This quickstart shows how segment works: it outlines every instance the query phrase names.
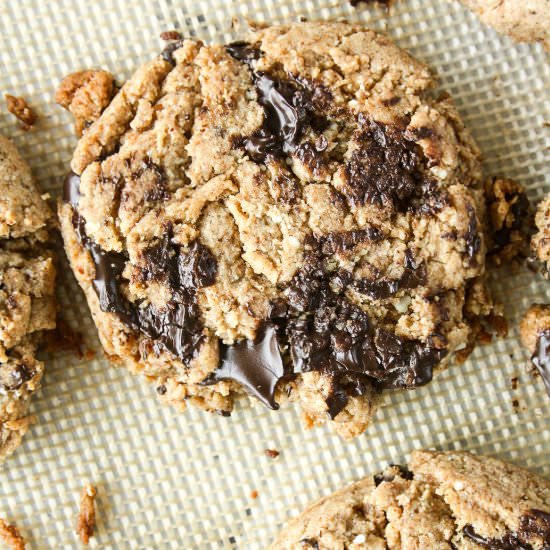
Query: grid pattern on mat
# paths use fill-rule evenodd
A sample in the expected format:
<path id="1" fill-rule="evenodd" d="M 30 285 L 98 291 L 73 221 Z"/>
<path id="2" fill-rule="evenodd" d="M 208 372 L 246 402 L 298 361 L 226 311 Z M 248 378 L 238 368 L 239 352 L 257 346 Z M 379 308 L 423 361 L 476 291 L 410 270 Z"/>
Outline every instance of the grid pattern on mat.
<path id="1" fill-rule="evenodd" d="M 541 381 L 527 372 L 528 358 L 518 343 L 517 320 L 532 301 L 549 301 L 549 286 L 525 270 L 516 275 L 504 271 L 493 277 L 496 294 L 505 304 L 512 328 L 508 338 L 477 350 L 464 366 L 449 369 L 430 385 L 413 392 L 390 393 L 368 433 L 347 444 L 326 428 L 305 432 L 293 407 L 275 413 L 243 402 L 230 420 L 191 410 L 182 415 L 157 403 L 152 388 L 123 370 L 110 368 L 100 355 L 94 327 L 80 292 L 63 259 L 60 264 L 60 307 L 68 322 L 85 334 L 88 346 L 97 351 L 95 358 L 83 361 L 68 353 L 49 358 L 43 389 L 33 404 L 39 421 L 0 474 L 0 516 L 15 520 L 34 548 L 79 548 L 74 532 L 79 490 L 88 480 L 99 486 L 96 547 L 107 549 L 196 548 L 265 548 L 285 520 L 310 501 L 390 462 L 400 462 L 414 448 L 470 449 L 513 461 L 550 475 L 550 406 Z M 0 91 L 26 96 L 41 117 L 37 130 L 24 134 L 0 104 L 0 132 L 13 137 L 44 189 L 57 196 L 75 142 L 69 117 L 51 102 L 56 85 L 66 73 L 82 68 L 101 67 L 111 70 L 121 83 L 137 65 L 160 50 L 159 32 L 175 29 L 204 40 L 226 41 L 236 37 L 230 21 L 249 18 L 271 22 L 344 18 L 384 31 L 435 69 L 443 88 L 451 93 L 486 157 L 486 172 L 512 176 L 527 186 L 532 200 L 550 190 L 547 164 L 550 112 L 550 69 L 541 46 L 516 45 L 483 26 L 458 3 L 435 0 L 399 0 L 387 13 L 381 8 L 354 10 L 346 0 L 234 0 L 132 0 L 0 1 Z M 282 454 L 274 461 L 263 454 L 264 448 L 277 448 Z M 513 390 L 509 379 L 519 377 L 518 389 Z"/>

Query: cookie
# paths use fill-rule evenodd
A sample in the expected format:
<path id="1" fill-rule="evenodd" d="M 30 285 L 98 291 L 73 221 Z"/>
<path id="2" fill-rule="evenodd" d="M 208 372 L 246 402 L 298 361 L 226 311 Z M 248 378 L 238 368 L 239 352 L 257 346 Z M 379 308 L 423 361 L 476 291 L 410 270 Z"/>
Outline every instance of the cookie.
<path id="1" fill-rule="evenodd" d="M 541 262 L 543 275 L 548 279 L 550 275 L 550 193 L 538 204 L 535 216 L 535 223 L 537 231 L 533 236 L 531 240 L 531 248 L 532 254 L 537 261 Z"/>
<path id="2" fill-rule="evenodd" d="M 473 455 L 465 452 L 444 452 L 414 451 L 407 467 L 390 466 L 381 474 L 365 478 L 315 503 L 288 523 L 272 546 L 272 550 L 333 550 L 345 548 L 351 550 L 398 548 L 404 550 L 424 548 L 428 549 L 471 550 L 479 548 L 534 550 L 548 548 L 550 543 L 550 481 L 526 470 L 492 458 Z"/>
<path id="3" fill-rule="evenodd" d="M 28 428 L 31 418 L 28 414 L 30 398 L 39 387 L 44 367 L 42 362 L 36 359 L 35 354 L 42 332 L 55 328 L 55 308 L 54 289 L 55 267 L 52 253 L 48 248 L 48 230 L 53 222 L 53 215 L 34 184 L 30 171 L 10 141 L 0 136 L 0 461 L 13 452 Z"/>
<path id="4" fill-rule="evenodd" d="M 244 41 L 222 46 L 187 40 L 172 42 L 162 54 L 139 69 L 77 143 L 59 211 L 65 247 L 74 273 L 85 293 L 106 352 L 114 360 L 154 382 L 160 399 L 182 408 L 189 403 L 227 416 L 237 396 L 246 392 L 272 409 L 287 401 L 299 401 L 310 426 L 327 420 L 344 438 L 360 434 L 370 421 L 382 390 L 422 386 L 459 351 L 470 344 L 472 322 L 492 309 L 482 283 L 485 266 L 485 207 L 479 153 L 448 96 L 433 98 L 430 70 L 386 38 L 359 26 L 337 23 L 304 23 L 256 30 Z"/>
<path id="5" fill-rule="evenodd" d="M 532 362 L 536 367 L 544 382 L 548 394 L 550 397 L 550 304 L 533 304 L 528 310 L 523 317 L 520 326 L 520 331 L 522 343 L 531 355 Z"/>
<path id="6" fill-rule="evenodd" d="M 506 34 L 519 42 L 540 42 L 546 50 L 550 50 L 550 0 L 461 0 L 463 4 L 475 13 L 483 23 L 492 27 L 500 33 Z"/>

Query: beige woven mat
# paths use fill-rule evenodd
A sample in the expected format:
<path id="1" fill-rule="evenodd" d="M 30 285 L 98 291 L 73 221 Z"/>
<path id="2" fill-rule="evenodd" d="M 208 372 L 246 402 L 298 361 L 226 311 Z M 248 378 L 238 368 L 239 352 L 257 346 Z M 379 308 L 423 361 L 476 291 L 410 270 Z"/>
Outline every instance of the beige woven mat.
<path id="1" fill-rule="evenodd" d="M 89 346 L 99 351 L 94 360 L 84 361 L 67 352 L 48 360 L 44 386 L 33 407 L 40 420 L 0 474 L 0 515 L 14 518 L 34 548 L 79 548 L 74 531 L 79 491 L 87 480 L 98 485 L 99 523 L 95 546 L 104 549 L 201 548 L 264 549 L 284 521 L 310 501 L 388 463 L 403 461 L 412 448 L 469 449 L 508 459 L 550 475 L 550 404 L 541 382 L 526 372 L 528 357 L 518 344 L 517 319 L 533 300 L 549 300 L 549 285 L 525 270 L 517 276 L 501 271 L 495 279 L 497 294 L 504 302 L 513 327 L 507 339 L 477 350 L 465 365 L 445 371 L 434 383 L 415 391 L 390 394 L 368 433 L 347 444 L 326 428 L 305 432 L 293 407 L 276 412 L 242 403 L 230 420 L 191 410 L 182 415 L 158 404 L 149 385 L 120 369 L 111 369 L 101 357 L 92 322 L 82 296 L 63 259 L 60 271 L 61 311 L 70 324 L 84 332 Z M 51 101 L 56 85 L 65 73 L 83 68 L 102 67 L 111 70 L 122 82 L 138 64 L 160 51 L 159 32 L 174 29 L 205 40 L 229 41 L 231 17 L 246 17 L 273 22 L 294 21 L 303 15 L 311 19 L 347 18 L 384 31 L 438 71 L 442 88 L 450 92 L 485 155 L 487 172 L 512 176 L 526 185 L 533 200 L 550 190 L 548 170 L 550 67 L 540 46 L 515 45 L 482 25 L 458 3 L 439 0 L 397 0 L 389 14 L 380 9 L 355 11 L 346 1 L 312 0 L 281 1 L 179 0 L 17 0 L 0 0 L 0 91 L 23 95 L 38 109 L 40 124 L 26 135 L 0 105 L 0 132 L 12 136 L 44 188 L 57 196 L 75 142 L 69 117 Z M 282 453 L 276 461 L 264 455 L 264 448 L 276 448 Z M 519 377 L 519 388 L 512 390 L 510 378 Z"/>

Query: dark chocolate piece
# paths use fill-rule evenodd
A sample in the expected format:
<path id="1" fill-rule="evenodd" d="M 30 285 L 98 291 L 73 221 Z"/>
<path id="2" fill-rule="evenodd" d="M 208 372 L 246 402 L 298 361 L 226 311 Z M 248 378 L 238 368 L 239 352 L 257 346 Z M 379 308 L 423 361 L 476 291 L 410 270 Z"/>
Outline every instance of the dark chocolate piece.
<path id="1" fill-rule="evenodd" d="M 242 385 L 252 396 L 257 398 L 265 405 L 272 409 L 278 409 L 279 405 L 275 401 L 275 392 L 277 384 L 282 377 L 286 374 L 279 345 L 276 326 L 268 322 L 259 330 L 255 341 L 243 340 L 230 346 L 224 346 L 222 350 L 220 367 L 203 383 L 207 385 L 215 383 L 221 380 L 233 380 Z"/>
<path id="2" fill-rule="evenodd" d="M 544 548 L 550 548 L 550 512 L 546 512 L 536 509 L 531 509 L 522 516 L 520 522 L 520 531 L 526 535 L 533 534 L 542 538 L 548 546 Z"/>
<path id="3" fill-rule="evenodd" d="M 345 167 L 347 186 L 341 191 L 354 204 L 374 204 L 394 208 L 400 211 L 426 209 L 426 199 L 430 197 L 430 211 L 434 211 L 442 200 L 435 184 L 421 171 L 421 166 L 425 162 L 421 148 L 413 141 L 407 139 L 403 130 L 394 125 L 384 125 L 373 120 L 367 114 L 362 113 L 358 114 L 358 129 L 354 137 L 359 146 L 353 152 Z"/>
<path id="4" fill-rule="evenodd" d="M 161 57 L 170 64 L 175 65 L 176 63 L 174 58 L 173 53 L 182 46 L 183 42 L 180 40 L 179 40 L 168 43 L 161 53 Z"/>
<path id="5" fill-rule="evenodd" d="M 80 243 L 89 251 L 95 266 L 95 276 L 92 282 L 94 290 L 99 297 L 100 310 L 116 314 L 122 321 L 133 329 L 139 331 L 152 340 L 151 349 L 157 354 L 166 349 L 187 364 L 196 356 L 204 340 L 203 327 L 200 317 L 200 309 L 196 301 L 196 290 L 214 283 L 217 269 L 216 260 L 207 248 L 197 242 L 192 243 L 188 251 L 184 252 L 171 242 L 169 227 L 161 241 L 143 253 L 144 266 L 140 269 L 144 281 L 165 276 L 166 282 L 173 292 L 172 300 L 162 310 L 152 305 L 143 306 L 140 302 L 132 303 L 125 295 L 122 289 L 123 273 L 128 260 L 126 254 L 110 251 L 105 251 L 88 237 L 85 230 L 85 222 L 73 205 L 73 225 Z M 78 177 L 72 177 L 66 186 L 67 190 L 64 196 L 69 202 L 78 196 Z"/>
<path id="6" fill-rule="evenodd" d="M 247 64 L 251 64 L 251 62 L 260 58 L 262 53 L 258 48 L 251 44 L 247 42 L 243 41 L 237 41 L 226 45 L 226 51 L 235 59 L 239 61 L 243 62 Z"/>
<path id="7" fill-rule="evenodd" d="M 463 529 L 463 534 L 468 538 L 477 544 L 485 548 L 492 550 L 533 550 L 533 547 L 529 544 L 522 541 L 517 533 L 511 532 L 506 533 L 502 538 L 485 538 L 475 533 L 475 531 L 471 525 L 466 525 Z"/>
<path id="8" fill-rule="evenodd" d="M 68 203 L 75 208 L 78 206 L 80 195 L 80 176 L 73 172 L 67 174 L 64 180 L 63 191 L 63 200 Z"/>
<path id="9" fill-rule="evenodd" d="M 404 271 L 400 278 L 396 279 L 379 279 L 375 280 L 363 279 L 354 282 L 353 287 L 359 292 L 376 299 L 385 299 L 392 296 L 401 289 L 413 289 L 426 283 L 426 268 L 424 262 L 418 263 L 414 260 L 411 250 L 407 249 L 405 253 Z"/>
<path id="10" fill-rule="evenodd" d="M 22 364 L 10 365 L 2 365 L 0 362 L 0 394 L 9 391 L 14 391 L 18 389 L 26 382 L 31 379 L 34 374 L 33 370 Z"/>
<path id="11" fill-rule="evenodd" d="M 305 538 L 300 540 L 300 543 L 314 549 L 314 550 L 318 550 L 319 546 L 317 540 L 316 540 L 312 538 Z"/>
<path id="12" fill-rule="evenodd" d="M 413 472 L 406 467 L 398 464 L 390 464 L 389 467 L 393 468 L 398 470 L 398 475 L 402 478 L 406 480 L 413 480 L 414 476 Z M 383 482 L 392 482 L 396 477 L 385 472 L 373 475 L 374 479 L 375 485 L 378 486 Z"/>
<path id="13" fill-rule="evenodd" d="M 538 337 L 536 350 L 531 359 L 538 370 L 544 382 L 548 394 L 550 397 L 550 328 L 539 333 Z"/>

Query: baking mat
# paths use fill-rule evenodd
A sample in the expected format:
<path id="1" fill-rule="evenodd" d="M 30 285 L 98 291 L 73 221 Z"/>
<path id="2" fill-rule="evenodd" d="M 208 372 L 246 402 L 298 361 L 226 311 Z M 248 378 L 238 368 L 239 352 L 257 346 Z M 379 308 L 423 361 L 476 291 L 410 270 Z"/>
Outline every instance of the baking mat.
<path id="1" fill-rule="evenodd" d="M 242 401 L 229 420 L 192 409 L 183 414 L 157 403 L 152 386 L 121 369 L 109 368 L 101 353 L 84 299 L 62 258 L 59 282 L 61 313 L 70 324 L 84 334 L 87 346 L 98 352 L 92 360 L 80 360 L 69 351 L 49 358 L 43 388 L 33 406 L 39 420 L 0 473 L 0 516 L 14 519 L 34 549 L 79 548 L 74 529 L 80 490 L 88 480 L 98 486 L 98 529 L 93 546 L 108 549 L 201 548 L 264 549 L 286 519 L 313 500 L 388 463 L 403 461 L 413 448 L 469 449 L 507 459 L 550 475 L 550 404 L 541 381 L 527 372 L 528 358 L 518 343 L 517 320 L 532 301 L 549 301 L 549 285 L 526 270 L 514 275 L 502 269 L 494 278 L 495 293 L 505 304 L 512 328 L 508 338 L 477 350 L 464 365 L 447 370 L 434 383 L 415 391 L 386 394 L 386 404 L 366 434 L 346 444 L 326 427 L 304 431 L 295 407 L 275 412 Z M 397 0 L 387 14 L 383 8 L 355 10 L 345 1 L 311 0 L 288 1 L 170 0 L 86 0 L 0 0 L 0 91 L 25 96 L 37 110 L 41 120 L 34 131 L 24 134 L 1 104 L 0 133 L 12 136 L 44 189 L 57 196 L 75 143 L 70 117 L 51 101 L 56 86 L 65 73 L 97 66 L 112 71 L 121 82 L 162 47 L 159 32 L 173 29 L 204 40 L 227 41 L 232 39 L 231 20 L 236 17 L 277 22 L 345 18 L 384 31 L 438 71 L 442 89 L 449 91 L 484 153 L 487 172 L 514 177 L 527 186 L 531 200 L 550 190 L 547 166 L 550 113 L 550 67 L 541 46 L 516 45 L 482 25 L 458 3 L 435 0 Z M 266 447 L 281 451 L 277 460 L 264 455 Z M 516 391 L 511 386 L 512 376 L 520 379 Z"/>

